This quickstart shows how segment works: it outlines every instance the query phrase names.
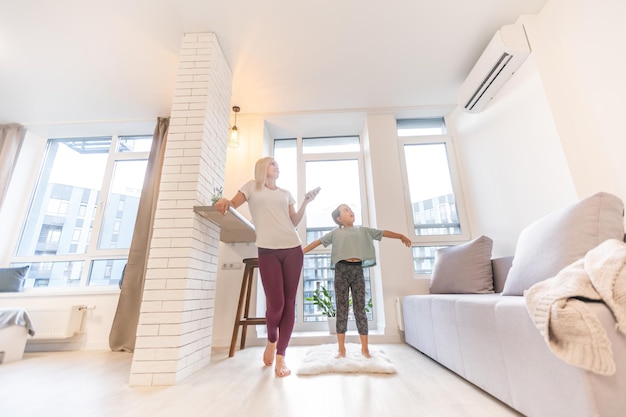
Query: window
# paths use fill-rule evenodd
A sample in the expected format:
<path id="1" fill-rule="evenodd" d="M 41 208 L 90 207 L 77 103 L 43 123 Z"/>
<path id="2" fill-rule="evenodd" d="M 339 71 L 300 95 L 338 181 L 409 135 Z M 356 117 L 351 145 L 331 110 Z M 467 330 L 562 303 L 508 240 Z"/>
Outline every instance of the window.
<path id="1" fill-rule="evenodd" d="M 339 137 L 327 137 L 276 139 L 274 143 L 274 156 L 280 168 L 279 186 L 289 190 L 297 201 L 298 207 L 302 200 L 304 193 L 319 186 L 322 190 L 313 204 L 308 206 L 305 217 L 298 229 L 303 244 L 310 243 L 336 227 L 330 213 L 340 204 L 344 203 L 349 205 L 355 213 L 355 225 L 367 224 L 364 172 L 360 141 L 359 136 L 341 136 Z M 311 297 L 317 288 L 324 285 L 334 297 L 334 270 L 330 269 L 330 248 L 319 247 L 305 256 L 297 314 L 296 329 L 301 331 L 322 329 L 319 323 L 327 320 L 312 302 L 305 299 Z M 365 269 L 366 289 L 366 297 L 371 297 L 369 269 Z"/>
<path id="2" fill-rule="evenodd" d="M 127 259 L 153 135 L 61 139 L 50 139 L 39 177 L 22 230 L 15 255 L 10 262 L 14 265 L 31 265 L 24 287 L 57 287 L 117 285 Z"/>
<path id="3" fill-rule="evenodd" d="M 469 239 L 463 208 L 460 186 L 455 164 L 453 144 L 446 132 L 444 118 L 432 118 L 430 119 L 409 119 L 397 121 L 407 215 L 411 237 L 413 242 L 414 272 L 418 274 L 429 274 L 433 269 L 435 249 L 462 242 Z"/>
<path id="4" fill-rule="evenodd" d="M 397 120 L 397 131 L 399 137 L 418 136 L 439 136 L 446 135 L 447 131 L 443 118 L 428 118 L 424 119 L 401 119 Z"/>

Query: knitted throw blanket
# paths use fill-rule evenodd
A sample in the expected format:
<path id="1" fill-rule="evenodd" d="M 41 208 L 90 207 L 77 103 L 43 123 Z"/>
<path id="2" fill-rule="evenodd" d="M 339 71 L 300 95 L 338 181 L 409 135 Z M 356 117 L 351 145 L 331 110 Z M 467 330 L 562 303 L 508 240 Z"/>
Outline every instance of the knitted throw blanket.
<path id="1" fill-rule="evenodd" d="M 588 252 L 585 257 L 564 268 L 554 277 L 535 284 L 524 293 L 527 308 L 532 319 L 552 351 L 565 362 L 602 375 L 612 375 L 616 371 L 609 339 L 604 328 L 588 307 L 588 302 L 604 302 L 611 312 L 616 321 L 616 329 L 626 336 L 626 243 L 611 238 Z"/>

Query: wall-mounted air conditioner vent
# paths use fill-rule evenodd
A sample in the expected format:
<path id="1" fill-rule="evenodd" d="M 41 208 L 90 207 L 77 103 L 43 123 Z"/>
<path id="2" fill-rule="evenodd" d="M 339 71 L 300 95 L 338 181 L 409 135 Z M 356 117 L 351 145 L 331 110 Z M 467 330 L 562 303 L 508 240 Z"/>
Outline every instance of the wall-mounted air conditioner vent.
<path id="1" fill-rule="evenodd" d="M 497 92 L 520 66 L 530 53 L 530 48 L 523 25 L 507 25 L 499 29 L 491 40 L 462 85 L 458 97 L 458 104 L 469 112 L 476 113 L 481 111 L 486 107 Z"/>

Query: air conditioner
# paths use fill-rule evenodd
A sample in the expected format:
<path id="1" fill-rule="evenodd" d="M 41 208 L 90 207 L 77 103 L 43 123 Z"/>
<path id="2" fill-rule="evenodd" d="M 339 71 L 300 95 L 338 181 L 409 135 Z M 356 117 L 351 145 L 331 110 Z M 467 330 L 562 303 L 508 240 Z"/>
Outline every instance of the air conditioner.
<path id="1" fill-rule="evenodd" d="M 462 85 L 458 97 L 458 104 L 469 112 L 476 113 L 483 110 L 500 89 L 530 54 L 530 48 L 523 25 L 518 24 L 504 26 L 498 30 L 485 49 Z"/>

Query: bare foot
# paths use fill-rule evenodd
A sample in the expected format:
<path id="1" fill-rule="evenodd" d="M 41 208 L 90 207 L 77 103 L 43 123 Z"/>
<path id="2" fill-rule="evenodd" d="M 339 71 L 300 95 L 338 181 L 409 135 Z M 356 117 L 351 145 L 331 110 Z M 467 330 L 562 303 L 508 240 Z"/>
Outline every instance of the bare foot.
<path id="1" fill-rule="evenodd" d="M 362 355 L 367 358 L 371 358 L 371 356 L 369 350 L 362 350 Z"/>
<path id="2" fill-rule="evenodd" d="M 273 364 L 276 347 L 276 342 L 272 343 L 268 341 L 265 349 L 263 357 L 263 361 L 266 366 L 270 366 Z"/>
<path id="3" fill-rule="evenodd" d="M 277 377 L 283 377 L 287 376 L 291 374 L 291 370 L 287 367 L 284 360 L 284 356 L 280 355 L 276 355 L 276 358 L 275 373 Z"/>
<path id="4" fill-rule="evenodd" d="M 341 358 L 345 358 L 346 356 L 346 351 L 344 350 L 339 350 L 337 355 L 334 357 L 338 359 Z"/>

